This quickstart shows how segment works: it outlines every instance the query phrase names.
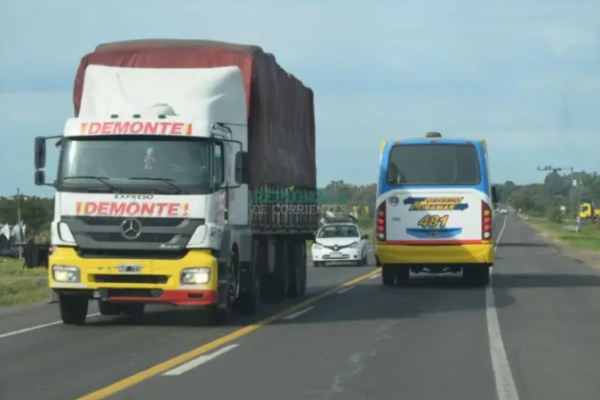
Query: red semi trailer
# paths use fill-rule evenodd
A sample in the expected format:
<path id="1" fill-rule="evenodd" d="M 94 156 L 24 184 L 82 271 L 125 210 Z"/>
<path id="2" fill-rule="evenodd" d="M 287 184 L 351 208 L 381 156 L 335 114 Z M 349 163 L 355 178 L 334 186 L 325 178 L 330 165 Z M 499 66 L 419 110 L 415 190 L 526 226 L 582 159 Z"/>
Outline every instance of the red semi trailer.
<path id="1" fill-rule="evenodd" d="M 306 291 L 306 243 L 317 229 L 316 196 L 315 127 L 313 91 L 277 64 L 275 57 L 256 46 L 197 40 L 139 40 L 102 44 L 82 58 L 75 80 L 74 99 L 75 117 L 68 120 L 60 144 L 61 155 L 56 184 L 56 213 L 52 226 L 53 253 L 50 258 L 50 286 L 58 295 L 63 321 L 68 324 L 84 324 L 90 299 L 98 299 L 103 315 L 142 314 L 146 303 L 205 306 L 214 322 L 226 322 L 235 310 L 250 316 L 258 310 L 261 294 L 279 297 L 301 297 Z M 44 184 L 45 137 L 36 139 L 36 183 Z"/>

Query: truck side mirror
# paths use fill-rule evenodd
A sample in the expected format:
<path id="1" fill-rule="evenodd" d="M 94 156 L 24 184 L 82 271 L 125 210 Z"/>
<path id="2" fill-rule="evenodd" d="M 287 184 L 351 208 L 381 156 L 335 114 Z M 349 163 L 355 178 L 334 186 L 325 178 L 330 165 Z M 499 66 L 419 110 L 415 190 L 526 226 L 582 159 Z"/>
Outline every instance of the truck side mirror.
<path id="1" fill-rule="evenodd" d="M 492 186 L 491 191 L 492 202 L 494 205 L 498 203 L 498 199 L 497 188 L 496 186 Z"/>
<path id="2" fill-rule="evenodd" d="M 34 174 L 34 177 L 35 183 L 38 187 L 39 186 L 45 185 L 45 172 L 42 170 L 36 170 Z"/>
<path id="3" fill-rule="evenodd" d="M 248 153 L 240 151 L 236 153 L 235 164 L 235 181 L 241 184 L 249 184 L 250 179 L 249 172 L 249 160 Z"/>
<path id="4" fill-rule="evenodd" d="M 43 169 L 46 163 L 46 138 L 42 137 L 37 137 L 35 140 L 35 151 L 34 156 L 35 168 L 36 170 Z"/>

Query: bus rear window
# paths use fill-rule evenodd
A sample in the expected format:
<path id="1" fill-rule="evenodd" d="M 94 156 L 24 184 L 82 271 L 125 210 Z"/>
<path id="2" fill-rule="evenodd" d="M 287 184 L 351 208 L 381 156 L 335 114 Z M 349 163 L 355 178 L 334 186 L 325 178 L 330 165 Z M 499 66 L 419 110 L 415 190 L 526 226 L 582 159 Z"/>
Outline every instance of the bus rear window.
<path id="1" fill-rule="evenodd" d="M 432 145 L 425 144 L 421 145 L 399 145 L 392 148 L 390 152 L 387 171 L 387 182 L 391 185 L 478 185 L 481 180 L 481 174 L 477 149 L 473 144 L 438 144 Z"/>

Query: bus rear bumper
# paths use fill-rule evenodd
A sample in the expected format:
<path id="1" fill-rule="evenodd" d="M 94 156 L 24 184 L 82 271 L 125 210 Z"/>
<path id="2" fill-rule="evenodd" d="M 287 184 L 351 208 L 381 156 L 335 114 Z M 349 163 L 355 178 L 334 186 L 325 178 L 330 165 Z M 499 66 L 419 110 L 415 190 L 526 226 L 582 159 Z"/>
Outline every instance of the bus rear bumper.
<path id="1" fill-rule="evenodd" d="M 375 254 L 378 265 L 397 264 L 483 264 L 492 265 L 494 262 L 494 247 L 493 243 L 485 243 L 481 244 L 432 245 L 395 245 L 391 244 L 379 245 L 375 245 Z"/>

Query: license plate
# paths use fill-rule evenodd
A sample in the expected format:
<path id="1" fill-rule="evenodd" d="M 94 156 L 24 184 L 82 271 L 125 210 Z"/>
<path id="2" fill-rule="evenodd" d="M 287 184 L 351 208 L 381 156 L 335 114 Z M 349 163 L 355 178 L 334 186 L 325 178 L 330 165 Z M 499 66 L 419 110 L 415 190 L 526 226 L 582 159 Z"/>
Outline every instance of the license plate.
<path id="1" fill-rule="evenodd" d="M 118 266 L 118 269 L 120 273 L 131 274 L 137 274 L 141 272 L 141 265 L 137 264 L 122 264 Z"/>
<path id="2" fill-rule="evenodd" d="M 342 253 L 338 252 L 334 252 L 330 254 L 330 258 L 339 258 L 343 257 Z"/>

